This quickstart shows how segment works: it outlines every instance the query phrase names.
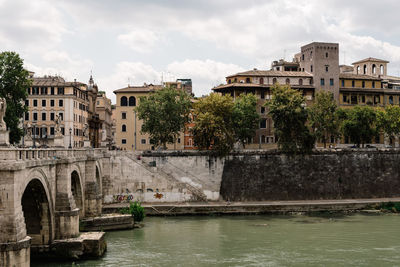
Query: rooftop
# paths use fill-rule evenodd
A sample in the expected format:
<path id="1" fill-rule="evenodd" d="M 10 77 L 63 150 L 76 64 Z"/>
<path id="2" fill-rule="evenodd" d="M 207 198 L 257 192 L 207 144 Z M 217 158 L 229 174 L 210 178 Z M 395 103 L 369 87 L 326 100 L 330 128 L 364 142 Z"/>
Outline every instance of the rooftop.
<path id="1" fill-rule="evenodd" d="M 376 58 L 370 57 L 363 59 L 355 62 L 351 64 L 354 64 L 352 65 L 357 64 L 365 62 L 376 62 L 385 63 L 389 63 L 389 61 L 384 60 Z"/>
<path id="2" fill-rule="evenodd" d="M 351 79 L 368 80 L 374 80 L 378 81 L 382 80 L 381 78 L 374 76 L 366 75 L 362 74 L 346 73 L 340 73 L 339 76 L 339 78 L 347 79 Z"/>
<path id="3" fill-rule="evenodd" d="M 306 72 L 287 71 L 283 71 L 263 70 L 259 70 L 255 69 L 253 70 L 247 71 L 234 74 L 234 75 L 227 76 L 226 78 L 229 78 L 239 76 L 253 76 L 282 77 L 313 77 L 310 73 Z"/>
<path id="4" fill-rule="evenodd" d="M 148 85 L 146 84 L 142 86 L 132 86 L 128 85 L 128 87 L 123 88 L 112 91 L 116 94 L 117 93 L 132 93 L 147 92 L 151 92 L 162 89 L 163 88 L 162 85 L 156 85 L 150 84 Z"/>

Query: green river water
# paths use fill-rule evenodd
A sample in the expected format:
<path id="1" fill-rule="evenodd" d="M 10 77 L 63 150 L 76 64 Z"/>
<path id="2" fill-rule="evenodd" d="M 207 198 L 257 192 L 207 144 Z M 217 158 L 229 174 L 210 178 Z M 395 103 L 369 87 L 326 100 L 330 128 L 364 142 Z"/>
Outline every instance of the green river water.
<path id="1" fill-rule="evenodd" d="M 141 229 L 107 232 L 106 237 L 108 248 L 105 256 L 98 260 L 80 261 L 74 264 L 81 266 L 231 266 L 400 266 L 400 216 L 395 214 L 373 215 L 352 214 L 348 215 L 285 216 L 204 216 L 196 217 L 145 217 L 145 227 Z M 31 266 L 71 266 L 72 263 L 42 263 L 35 263 Z"/>

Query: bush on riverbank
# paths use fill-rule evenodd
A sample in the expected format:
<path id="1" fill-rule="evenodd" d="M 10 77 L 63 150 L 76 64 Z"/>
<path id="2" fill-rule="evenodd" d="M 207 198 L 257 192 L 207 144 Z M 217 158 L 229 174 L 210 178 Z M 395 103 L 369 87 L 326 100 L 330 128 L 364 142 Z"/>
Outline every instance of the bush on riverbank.
<path id="1" fill-rule="evenodd" d="M 129 207 L 122 208 L 120 211 L 120 213 L 125 214 L 130 214 L 134 217 L 134 221 L 137 222 L 142 222 L 145 216 L 144 208 L 141 206 L 140 202 L 136 201 L 134 202 L 130 202 L 130 203 Z"/>
<path id="2" fill-rule="evenodd" d="M 386 203 L 382 203 L 378 206 L 375 208 L 382 211 L 386 211 L 396 213 L 400 213 L 400 202 L 388 202 Z"/>

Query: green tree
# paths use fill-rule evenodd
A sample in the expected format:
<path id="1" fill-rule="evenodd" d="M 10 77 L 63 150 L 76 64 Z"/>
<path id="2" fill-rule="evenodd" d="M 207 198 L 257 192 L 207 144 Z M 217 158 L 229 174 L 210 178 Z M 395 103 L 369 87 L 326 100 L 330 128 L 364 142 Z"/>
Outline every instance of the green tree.
<path id="1" fill-rule="evenodd" d="M 24 105 L 24 101 L 27 97 L 27 88 L 29 88 L 31 84 L 28 71 L 23 68 L 23 61 L 16 52 L 2 52 L 0 55 L 0 97 L 5 98 L 7 103 L 6 113 L 4 119 L 10 133 L 9 140 L 10 138 L 10 143 L 14 144 L 19 142 L 24 133 L 20 126 L 20 120 L 28 109 Z"/>
<path id="2" fill-rule="evenodd" d="M 340 111 L 341 117 L 343 117 L 342 127 L 342 132 L 344 136 L 348 136 L 353 143 L 358 146 L 362 145 L 364 147 L 364 143 L 370 143 L 373 137 L 375 137 L 378 132 L 377 129 L 376 111 L 372 108 L 368 106 L 357 106 L 347 109 L 343 109 Z"/>
<path id="3" fill-rule="evenodd" d="M 400 132 L 400 106 L 389 105 L 382 109 L 377 109 L 376 111 L 377 129 L 378 133 L 379 133 L 381 129 L 388 137 L 395 137 L 399 136 Z"/>
<path id="4" fill-rule="evenodd" d="M 315 139 L 306 125 L 308 115 L 305 106 L 305 99 L 299 91 L 290 88 L 290 86 L 284 85 L 284 86 L 277 84 L 272 87 L 272 92 L 273 96 L 271 101 L 267 102 L 266 105 L 269 109 L 269 115 L 271 116 L 274 123 L 275 132 L 279 149 L 286 153 L 307 153 L 311 151 L 314 145 Z"/>
<path id="5" fill-rule="evenodd" d="M 328 141 L 332 135 L 336 138 L 340 136 L 339 125 L 340 127 L 338 113 L 336 112 L 337 106 L 333 98 L 333 94 L 329 92 L 325 92 L 321 91 L 316 94 L 315 101 L 313 105 L 308 109 L 309 115 L 309 122 L 312 128 L 314 134 L 317 139 L 322 141 L 324 145 L 324 148 L 326 148 L 327 141 Z"/>
<path id="6" fill-rule="evenodd" d="M 236 140 L 241 142 L 244 148 L 246 140 L 247 140 L 253 137 L 258 126 L 260 121 L 260 117 L 257 111 L 257 97 L 253 94 L 244 94 L 235 100 L 233 110 L 232 118 L 234 131 Z"/>
<path id="7" fill-rule="evenodd" d="M 190 96 L 185 92 L 169 88 L 164 88 L 155 92 L 146 97 L 141 97 L 138 107 L 136 109 L 138 113 L 138 118 L 144 121 L 141 130 L 142 133 L 149 133 L 152 141 L 156 146 L 161 146 L 166 150 L 166 143 L 174 143 L 180 131 L 183 130 L 185 125 L 188 121 L 188 117 L 191 106 Z"/>
<path id="8" fill-rule="evenodd" d="M 232 97 L 225 95 L 225 96 L 215 93 L 213 93 L 208 96 L 199 100 L 199 101 L 194 104 L 194 119 L 195 125 L 192 130 L 195 145 L 200 149 L 209 149 L 211 148 L 220 155 L 224 155 L 230 152 L 233 146 L 235 140 L 234 135 L 232 119 L 232 115 L 234 104 Z"/>

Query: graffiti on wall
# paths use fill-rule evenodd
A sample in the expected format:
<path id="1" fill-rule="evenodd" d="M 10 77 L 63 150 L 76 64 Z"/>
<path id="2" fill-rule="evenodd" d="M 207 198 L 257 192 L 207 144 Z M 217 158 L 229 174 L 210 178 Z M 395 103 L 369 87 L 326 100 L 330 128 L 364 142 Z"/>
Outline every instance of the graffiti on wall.
<path id="1" fill-rule="evenodd" d="M 157 193 L 154 194 L 154 198 L 159 199 L 161 199 L 163 196 L 163 194 L 157 192 Z"/>
<path id="2" fill-rule="evenodd" d="M 133 194 L 129 193 L 128 194 L 126 193 L 123 193 L 119 194 L 113 195 L 113 198 L 115 202 L 128 202 L 133 200 L 134 198 Z"/>

